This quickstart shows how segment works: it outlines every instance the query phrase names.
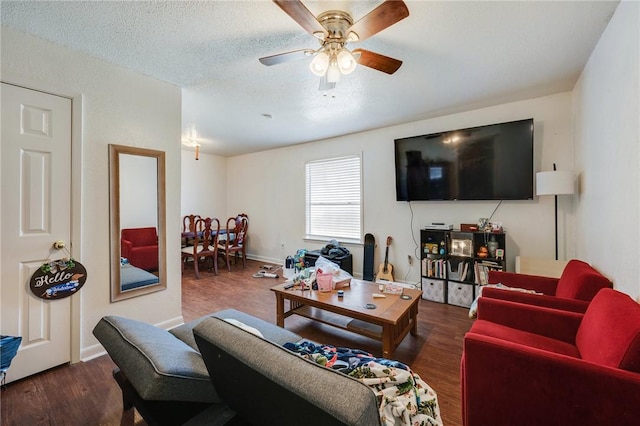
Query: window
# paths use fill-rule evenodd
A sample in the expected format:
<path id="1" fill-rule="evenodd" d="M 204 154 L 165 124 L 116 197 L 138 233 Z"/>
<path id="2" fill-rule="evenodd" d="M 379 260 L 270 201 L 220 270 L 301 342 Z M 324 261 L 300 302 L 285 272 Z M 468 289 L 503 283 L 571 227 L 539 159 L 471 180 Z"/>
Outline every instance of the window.
<path id="1" fill-rule="evenodd" d="M 362 208 L 361 195 L 362 191 L 361 166 L 361 156 L 352 156 L 309 162 L 305 165 L 306 183 L 306 238 L 319 239 L 337 239 L 343 242 L 361 242 L 362 216 Z"/>

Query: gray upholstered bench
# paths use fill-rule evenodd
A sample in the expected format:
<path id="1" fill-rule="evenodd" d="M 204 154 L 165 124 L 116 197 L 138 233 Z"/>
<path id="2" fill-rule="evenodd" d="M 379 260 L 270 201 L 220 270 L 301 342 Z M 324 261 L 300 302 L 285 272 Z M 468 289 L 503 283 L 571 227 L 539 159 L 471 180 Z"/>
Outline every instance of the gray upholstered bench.
<path id="1" fill-rule="evenodd" d="M 193 328 L 208 318 L 215 317 L 234 320 L 258 330 L 265 338 L 279 345 L 288 342 L 300 341 L 300 336 L 275 325 L 233 309 L 227 309 L 195 320 L 168 331 L 139 321 L 115 316 L 108 316 L 101 319 L 92 331 L 118 367 L 114 371 L 114 376 L 123 391 L 124 410 L 135 407 L 149 425 L 174 425 L 181 424 L 207 409 L 207 425 L 223 425 L 236 414 L 226 406 L 215 390 L 193 336 Z"/>

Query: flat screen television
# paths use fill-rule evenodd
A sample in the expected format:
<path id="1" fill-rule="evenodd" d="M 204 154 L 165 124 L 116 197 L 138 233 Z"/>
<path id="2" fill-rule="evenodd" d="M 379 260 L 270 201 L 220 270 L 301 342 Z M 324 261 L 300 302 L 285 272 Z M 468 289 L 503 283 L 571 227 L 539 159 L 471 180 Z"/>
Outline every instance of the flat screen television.
<path id="1" fill-rule="evenodd" d="M 398 201 L 441 200 L 524 200 L 533 199 L 533 119 L 515 121 L 405 138 L 395 139 L 395 157 L 396 193 Z"/>

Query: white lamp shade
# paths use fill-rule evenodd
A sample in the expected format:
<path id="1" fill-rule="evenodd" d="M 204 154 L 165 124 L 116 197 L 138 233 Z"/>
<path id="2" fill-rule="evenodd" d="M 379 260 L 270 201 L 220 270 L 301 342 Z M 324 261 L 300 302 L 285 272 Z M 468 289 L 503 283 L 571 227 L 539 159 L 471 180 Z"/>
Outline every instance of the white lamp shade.
<path id="1" fill-rule="evenodd" d="M 318 53 L 310 63 L 310 69 L 314 74 L 318 76 L 322 76 L 326 73 L 329 66 L 329 56 L 323 51 Z"/>
<path id="2" fill-rule="evenodd" d="M 340 70 L 343 75 L 347 75 L 353 72 L 356 67 L 356 62 L 354 58 L 350 52 L 346 49 L 342 49 L 337 56 L 337 62 Z"/>
<path id="3" fill-rule="evenodd" d="M 547 171 L 545 172 L 538 172 L 536 175 L 536 195 L 540 196 L 543 195 L 551 195 L 574 194 L 575 189 L 574 174 L 568 171 Z"/>

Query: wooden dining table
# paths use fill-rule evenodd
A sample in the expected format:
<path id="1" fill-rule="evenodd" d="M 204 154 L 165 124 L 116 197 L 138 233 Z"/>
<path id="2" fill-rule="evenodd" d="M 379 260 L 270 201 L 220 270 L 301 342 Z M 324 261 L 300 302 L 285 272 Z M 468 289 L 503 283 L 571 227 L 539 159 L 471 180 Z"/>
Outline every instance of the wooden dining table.
<path id="1" fill-rule="evenodd" d="M 186 232 L 181 232 L 181 235 L 182 247 L 186 247 L 190 244 L 188 244 L 189 240 L 194 240 L 197 234 L 198 237 L 202 237 L 203 233 L 203 231 L 184 231 Z M 219 231 L 212 231 L 212 235 L 226 235 L 227 231 L 226 229 L 222 229 L 218 232 Z"/>
<path id="2" fill-rule="evenodd" d="M 203 233 L 203 231 L 184 231 L 186 232 L 181 232 L 181 238 L 195 238 L 197 234 L 198 237 L 202 237 Z M 213 231 L 212 229 L 212 235 L 216 235 L 216 234 L 220 235 L 224 235 L 227 233 L 226 229 L 222 229 L 218 232 L 219 231 Z"/>

